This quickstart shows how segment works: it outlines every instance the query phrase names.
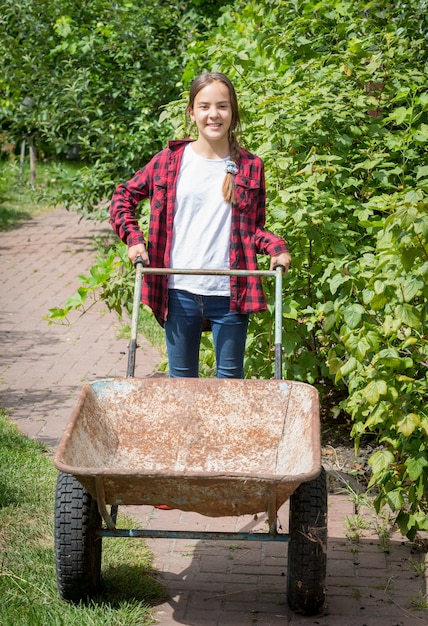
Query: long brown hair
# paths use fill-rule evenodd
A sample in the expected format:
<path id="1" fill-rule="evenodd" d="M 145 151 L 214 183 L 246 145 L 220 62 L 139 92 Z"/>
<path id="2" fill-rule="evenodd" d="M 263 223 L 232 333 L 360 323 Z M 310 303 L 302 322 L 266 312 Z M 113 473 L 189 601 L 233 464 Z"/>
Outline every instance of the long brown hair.
<path id="1" fill-rule="evenodd" d="M 229 78 L 224 74 L 219 72 L 208 72 L 200 75 L 193 80 L 190 89 L 187 111 L 193 109 L 195 98 L 201 89 L 215 81 L 219 81 L 227 87 L 229 92 L 232 112 L 232 118 L 228 136 L 230 153 L 230 159 L 235 163 L 239 162 L 241 153 L 237 135 L 240 132 L 241 126 L 238 103 L 236 93 L 233 85 Z M 222 189 L 223 196 L 226 202 L 232 203 L 235 199 L 234 173 L 227 172 L 224 179 Z"/>

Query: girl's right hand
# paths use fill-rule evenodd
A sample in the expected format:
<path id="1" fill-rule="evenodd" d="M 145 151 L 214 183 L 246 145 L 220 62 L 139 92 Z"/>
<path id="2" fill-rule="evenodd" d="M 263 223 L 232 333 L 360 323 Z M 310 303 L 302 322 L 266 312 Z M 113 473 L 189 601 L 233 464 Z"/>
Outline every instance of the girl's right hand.
<path id="1" fill-rule="evenodd" d="M 128 257 L 134 265 L 137 257 L 141 257 L 145 266 L 150 266 L 150 260 L 145 245 L 141 243 L 135 245 L 128 248 Z"/>

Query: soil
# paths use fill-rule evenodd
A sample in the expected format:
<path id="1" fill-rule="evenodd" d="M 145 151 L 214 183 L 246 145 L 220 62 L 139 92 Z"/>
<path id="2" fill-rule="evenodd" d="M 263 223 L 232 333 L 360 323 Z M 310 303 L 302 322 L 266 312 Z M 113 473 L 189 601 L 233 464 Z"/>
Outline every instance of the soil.
<path id="1" fill-rule="evenodd" d="M 329 484 L 332 491 L 344 489 L 346 483 L 354 490 L 360 492 L 365 490 L 371 477 L 371 470 L 368 460 L 378 447 L 375 437 L 371 436 L 363 437 L 357 450 L 355 450 L 355 442 L 351 436 L 352 422 L 346 414 L 337 408 L 344 395 L 334 390 L 329 390 L 324 394 L 320 393 L 320 406 L 322 462 L 329 475 Z"/>

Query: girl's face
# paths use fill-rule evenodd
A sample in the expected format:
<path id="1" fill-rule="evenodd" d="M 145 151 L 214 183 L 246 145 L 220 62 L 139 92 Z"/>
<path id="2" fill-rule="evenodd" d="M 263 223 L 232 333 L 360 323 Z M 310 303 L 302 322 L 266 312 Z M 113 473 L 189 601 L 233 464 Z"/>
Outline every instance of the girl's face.
<path id="1" fill-rule="evenodd" d="M 204 87 L 198 92 L 194 100 L 193 107 L 189 107 L 189 112 L 192 122 L 196 124 L 199 132 L 199 138 L 203 138 L 209 143 L 228 142 L 228 134 L 232 119 L 232 110 L 229 91 L 228 87 L 220 81 L 215 80 Z"/>

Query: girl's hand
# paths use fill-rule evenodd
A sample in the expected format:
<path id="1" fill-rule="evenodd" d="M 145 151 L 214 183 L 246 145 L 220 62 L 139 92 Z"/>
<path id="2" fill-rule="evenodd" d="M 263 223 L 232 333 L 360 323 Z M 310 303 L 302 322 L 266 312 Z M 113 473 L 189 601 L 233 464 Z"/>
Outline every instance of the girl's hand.
<path id="1" fill-rule="evenodd" d="M 288 252 L 284 252 L 280 254 L 275 256 L 271 257 L 270 267 L 270 271 L 273 271 L 276 266 L 280 265 L 285 267 L 285 272 L 288 272 L 291 262 L 291 256 Z"/>
<path id="2" fill-rule="evenodd" d="M 145 266 L 150 265 L 150 260 L 146 248 L 144 244 L 140 243 L 135 245 L 128 248 L 128 257 L 134 265 L 137 257 L 141 257 Z"/>

